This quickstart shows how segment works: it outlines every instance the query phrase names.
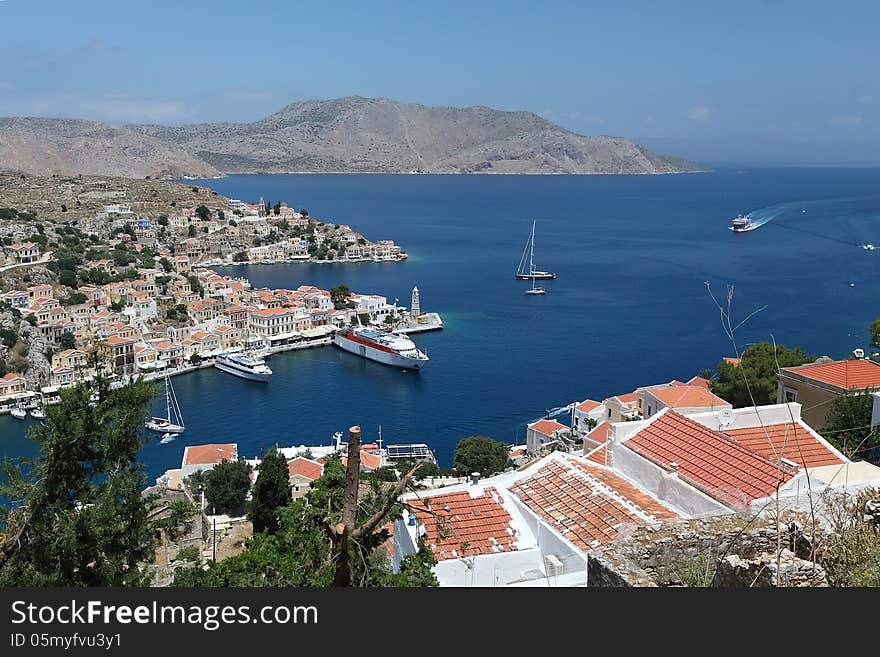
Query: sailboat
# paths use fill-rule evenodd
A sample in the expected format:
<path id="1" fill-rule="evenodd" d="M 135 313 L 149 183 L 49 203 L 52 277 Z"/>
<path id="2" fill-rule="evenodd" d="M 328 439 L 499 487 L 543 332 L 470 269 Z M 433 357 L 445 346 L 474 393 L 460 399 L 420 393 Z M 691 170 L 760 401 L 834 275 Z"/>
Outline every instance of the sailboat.
<path id="1" fill-rule="evenodd" d="M 535 220 L 533 224 L 529 239 L 524 250 L 516 272 L 515 277 L 520 280 L 553 279 L 557 277 L 556 273 L 535 270 L 534 265 L 534 252 Z M 525 269 L 526 261 L 526 254 L 529 254 L 528 263 L 529 267 L 527 272 Z"/>
<path id="2" fill-rule="evenodd" d="M 167 372 L 165 376 L 166 417 L 150 417 L 145 422 L 145 427 L 149 430 L 159 433 L 164 433 L 176 434 L 183 433 L 185 429 L 183 418 Z"/>

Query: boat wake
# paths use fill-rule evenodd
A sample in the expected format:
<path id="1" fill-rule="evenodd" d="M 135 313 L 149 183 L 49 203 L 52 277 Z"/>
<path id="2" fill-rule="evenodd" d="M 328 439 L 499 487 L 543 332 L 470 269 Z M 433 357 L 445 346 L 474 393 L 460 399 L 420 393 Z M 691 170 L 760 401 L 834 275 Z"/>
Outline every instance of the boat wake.
<path id="1" fill-rule="evenodd" d="M 855 197 L 779 203 L 749 212 L 750 228 L 757 228 L 772 222 L 778 227 L 808 234 L 824 239 L 842 244 L 861 248 L 869 251 L 874 250 L 874 244 L 880 242 L 880 237 L 877 233 L 880 228 L 880 196 L 861 196 Z"/>

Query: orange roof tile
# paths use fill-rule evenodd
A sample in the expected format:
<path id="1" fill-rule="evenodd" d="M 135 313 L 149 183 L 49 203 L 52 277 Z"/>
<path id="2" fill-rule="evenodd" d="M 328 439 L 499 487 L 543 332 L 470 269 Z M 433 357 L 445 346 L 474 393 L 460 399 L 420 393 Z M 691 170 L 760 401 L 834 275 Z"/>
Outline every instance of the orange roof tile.
<path id="1" fill-rule="evenodd" d="M 670 409 L 660 414 L 622 444 L 668 471 L 671 463 L 676 463 L 679 477 L 729 506 L 741 506 L 745 503 L 771 495 L 779 484 L 785 483 L 795 475 L 795 469 L 782 465 L 776 465 L 769 460 L 745 448 L 730 438 Z"/>
<path id="2" fill-rule="evenodd" d="M 700 386 L 709 389 L 711 381 L 699 376 L 695 376 L 687 382 L 687 385 L 696 386 Z"/>
<path id="3" fill-rule="evenodd" d="M 585 412 L 589 412 L 601 405 L 601 403 L 588 399 L 576 405 L 576 409 Z"/>
<path id="4" fill-rule="evenodd" d="M 814 364 L 782 369 L 800 375 L 850 390 L 880 387 L 880 365 L 869 360 L 862 359 L 840 361 L 824 364 Z"/>
<path id="5" fill-rule="evenodd" d="M 237 447 L 235 443 L 228 444 L 212 444 L 194 445 L 186 446 L 183 459 L 183 465 L 198 465 L 215 464 L 224 460 L 232 460 Z"/>
<path id="6" fill-rule="evenodd" d="M 598 425 L 591 431 L 587 434 L 587 438 L 595 442 L 602 443 L 606 442 L 611 432 L 611 423 L 604 421 Z"/>
<path id="7" fill-rule="evenodd" d="M 466 556 L 513 551 L 517 550 L 510 514 L 501 505 L 496 489 L 490 487 L 485 489 L 482 495 L 472 498 L 469 492 L 463 491 L 410 500 L 410 506 L 417 519 L 426 528 L 425 539 L 438 561 Z"/>
<path id="8" fill-rule="evenodd" d="M 509 490 L 524 502 L 531 510 L 581 549 L 588 550 L 615 539 L 624 524 L 641 525 L 678 517 L 673 511 L 612 472 L 580 461 L 564 462 L 553 460 L 541 468 L 531 476 L 516 483 Z"/>
<path id="9" fill-rule="evenodd" d="M 795 463 L 800 467 L 813 467 L 842 464 L 844 461 L 832 451 L 801 424 L 787 423 L 724 431 L 725 434 L 744 447 L 769 459 L 785 458 Z"/>
<path id="10" fill-rule="evenodd" d="M 674 408 L 707 407 L 711 408 L 731 406 L 731 405 L 702 386 L 681 385 L 651 389 L 649 393 L 669 407 Z"/>
<path id="11" fill-rule="evenodd" d="M 635 403 L 637 400 L 637 396 L 635 392 L 631 392 L 633 393 L 629 393 L 621 395 L 616 395 L 615 398 L 619 400 L 621 403 L 626 404 Z"/>
<path id="12" fill-rule="evenodd" d="M 741 362 L 741 358 L 735 357 L 723 357 L 723 361 L 732 365 L 735 367 L 739 366 Z"/>
<path id="13" fill-rule="evenodd" d="M 569 428 L 554 420 L 543 419 L 528 425 L 533 430 L 546 436 L 551 436 L 554 431 L 561 430 L 566 430 Z"/>
<path id="14" fill-rule="evenodd" d="M 309 480 L 313 481 L 321 477 L 323 470 L 323 464 L 317 461 L 303 457 L 297 457 L 288 462 L 288 472 L 291 477 L 297 475 Z"/>

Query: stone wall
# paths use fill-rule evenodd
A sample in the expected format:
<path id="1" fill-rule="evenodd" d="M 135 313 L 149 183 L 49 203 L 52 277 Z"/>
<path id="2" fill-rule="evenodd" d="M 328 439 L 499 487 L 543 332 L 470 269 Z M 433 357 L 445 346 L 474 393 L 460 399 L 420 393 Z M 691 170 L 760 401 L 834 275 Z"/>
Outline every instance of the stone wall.
<path id="1" fill-rule="evenodd" d="M 588 561 L 588 586 L 681 586 L 687 570 L 706 563 L 710 575 L 720 560 L 735 555 L 726 565 L 727 580 L 716 576 L 713 585 L 750 585 L 734 583 L 738 573 L 743 577 L 757 572 L 754 565 L 744 561 L 757 560 L 759 568 L 767 559 L 764 555 L 777 553 L 777 535 L 775 523 L 771 518 L 755 518 L 742 514 L 731 516 L 662 525 L 658 528 L 642 527 L 626 538 L 609 544 L 591 554 Z M 803 581 L 803 565 L 799 559 L 810 559 L 812 542 L 801 528 L 808 525 L 802 514 L 788 514 L 781 526 L 781 545 L 791 556 L 783 570 L 792 581 Z M 761 579 L 756 585 L 769 580 Z"/>

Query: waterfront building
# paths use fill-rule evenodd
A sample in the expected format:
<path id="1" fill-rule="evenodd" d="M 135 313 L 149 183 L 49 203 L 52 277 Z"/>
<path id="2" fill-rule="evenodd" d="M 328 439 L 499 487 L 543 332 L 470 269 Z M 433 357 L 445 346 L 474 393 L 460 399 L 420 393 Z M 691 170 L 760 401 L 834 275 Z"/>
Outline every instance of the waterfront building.
<path id="1" fill-rule="evenodd" d="M 666 408 L 672 408 L 681 413 L 686 414 L 724 409 L 732 409 L 732 405 L 711 392 L 702 386 L 684 385 L 671 385 L 662 387 L 649 388 L 644 391 L 644 417 L 649 418 Z"/>
<path id="2" fill-rule="evenodd" d="M 811 364 L 781 368 L 778 375 L 777 403 L 788 402 L 797 402 L 805 406 L 804 419 L 809 425 L 817 430 L 825 428 L 832 401 L 842 395 L 869 392 L 880 390 L 880 365 L 868 359 L 853 359 L 837 361 L 824 357 Z"/>
<path id="3" fill-rule="evenodd" d="M 586 430 L 588 426 L 588 420 L 599 423 L 605 419 L 607 411 L 606 407 L 602 403 L 589 399 L 587 399 L 576 404 L 574 410 L 574 429 L 581 431 Z"/>
<path id="4" fill-rule="evenodd" d="M 618 422 L 626 420 L 639 419 L 638 400 L 637 392 L 635 392 L 609 397 L 602 401 L 607 411 L 607 419 L 613 422 Z"/>
<path id="5" fill-rule="evenodd" d="M 0 378 L 0 399 L 7 399 L 13 396 L 22 394 L 26 392 L 26 381 L 24 377 L 19 374 L 10 372 Z"/>
<path id="6" fill-rule="evenodd" d="M 534 453 L 549 445 L 558 441 L 561 433 L 567 433 L 571 430 L 564 425 L 552 419 L 543 419 L 529 424 L 528 423 L 526 441 L 528 451 Z"/>
<path id="7" fill-rule="evenodd" d="M 249 330 L 254 334 L 266 339 L 275 340 L 293 337 L 296 330 L 297 319 L 294 310 L 279 307 L 252 310 L 249 315 Z"/>
<path id="8" fill-rule="evenodd" d="M 189 445 L 185 447 L 180 469 L 183 480 L 197 471 L 209 470 L 222 461 L 234 461 L 238 459 L 237 443 L 222 443 L 218 444 Z"/>
<path id="9" fill-rule="evenodd" d="M 306 495 L 310 489 L 311 483 L 322 476 L 324 467 L 322 462 L 301 456 L 297 456 L 288 462 L 289 482 L 291 490 L 291 497 L 295 499 Z"/>

